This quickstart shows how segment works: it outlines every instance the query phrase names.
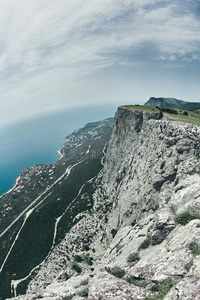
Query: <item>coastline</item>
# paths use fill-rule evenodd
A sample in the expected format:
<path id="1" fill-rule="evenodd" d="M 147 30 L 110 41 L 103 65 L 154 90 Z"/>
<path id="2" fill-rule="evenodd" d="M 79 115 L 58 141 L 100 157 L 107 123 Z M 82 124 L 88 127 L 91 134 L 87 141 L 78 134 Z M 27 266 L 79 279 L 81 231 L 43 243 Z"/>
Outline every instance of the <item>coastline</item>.
<path id="1" fill-rule="evenodd" d="M 64 157 L 64 155 L 61 151 L 63 147 L 63 144 L 61 148 L 57 150 L 57 153 L 60 157 L 57 159 L 60 160 Z"/>
<path id="2" fill-rule="evenodd" d="M 15 181 L 15 183 L 13 187 L 11 188 L 6 192 L 1 195 L 0 194 L 0 198 L 11 192 L 17 187 L 18 183 L 21 178 L 19 175 Z"/>
<path id="3" fill-rule="evenodd" d="M 4 131 L 0 132 L 1 144 L 2 144 L 0 154 L 1 159 L 0 186 L 0 198 L 4 195 L 6 195 L 12 191 L 15 186 L 17 178 L 25 168 L 29 168 L 36 165 L 56 162 L 58 160 L 63 158 L 63 145 L 64 147 L 66 137 L 79 128 L 83 128 L 87 123 L 105 119 L 113 116 L 117 106 L 116 104 L 102 106 L 102 105 L 81 107 L 57 111 L 50 114 L 41 115 L 29 120 L 22 120 L 6 128 L 6 132 Z"/>
<path id="4" fill-rule="evenodd" d="M 34 165 L 27 167 L 21 169 L 20 173 L 21 175 L 21 171 L 22 173 L 24 169 L 29 169 L 33 167 L 39 166 L 40 165 L 44 165 L 53 164 L 60 160 L 64 157 L 64 155 L 61 151 L 63 147 L 63 144 L 62 144 L 60 149 L 59 149 L 55 152 L 60 156 L 58 157 L 52 156 L 54 157 L 54 161 L 45 163 L 32 164 Z M 13 191 L 14 191 L 14 190 L 17 186 L 20 180 L 21 180 L 21 176 L 20 175 L 15 179 L 14 183 L 13 187 L 12 187 L 7 191 L 1 194 L 0 195 L 0 199 L 4 196 L 8 194 Z"/>
<path id="5" fill-rule="evenodd" d="M 88 122 L 84 125 L 74 130 L 64 137 L 65 141 L 65 143 L 60 144 L 60 148 L 59 149 L 52 152 L 51 156 L 53 159 L 53 161 L 46 162 L 39 162 L 30 166 L 22 168 L 20 171 L 20 174 L 21 174 L 24 169 L 29 169 L 36 166 L 43 165 L 47 165 L 56 163 L 56 162 L 61 160 L 64 156 L 66 154 L 62 151 L 65 147 L 66 142 L 67 144 L 67 139 L 72 136 L 74 136 L 74 133 L 78 134 L 77 133 L 84 128 L 93 123 L 100 122 L 101 122 L 108 119 L 114 119 L 111 117 L 98 121 L 92 122 Z M 12 185 L 14 184 L 14 186 L 11 186 L 7 191 L 0 194 L 0 199 L 4 196 L 8 194 L 14 190 L 17 186 L 21 178 L 21 176 L 19 175 L 16 179 Z M 74 144 L 74 141 L 70 141 L 70 143 Z M 58 155 L 57 157 L 55 154 L 55 153 Z"/>

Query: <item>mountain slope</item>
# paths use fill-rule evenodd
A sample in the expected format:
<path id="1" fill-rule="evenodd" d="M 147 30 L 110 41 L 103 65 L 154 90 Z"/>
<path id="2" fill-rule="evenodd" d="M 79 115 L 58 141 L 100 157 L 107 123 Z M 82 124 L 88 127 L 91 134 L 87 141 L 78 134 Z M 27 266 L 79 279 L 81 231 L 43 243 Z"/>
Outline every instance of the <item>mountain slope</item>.
<path id="1" fill-rule="evenodd" d="M 175 108 L 185 110 L 198 112 L 199 109 L 200 111 L 200 103 L 196 102 L 188 102 L 174 98 L 167 98 L 161 97 L 157 98 L 155 97 L 151 97 L 145 104 L 145 106 L 153 106 Z"/>
<path id="2" fill-rule="evenodd" d="M 181 105 L 187 104 L 188 102 L 181 100 L 179 100 L 175 98 L 166 98 L 162 97 L 156 98 L 157 97 L 152 97 L 143 105 L 156 106 L 161 106 L 166 107 L 177 108 Z"/>
<path id="3" fill-rule="evenodd" d="M 196 102 L 187 102 L 189 103 L 182 104 L 177 107 L 180 109 L 192 111 L 196 111 L 200 110 L 200 103 Z"/>
<path id="4" fill-rule="evenodd" d="M 91 195 L 94 204 L 90 211 L 86 211 L 82 219 L 77 222 L 66 234 L 63 240 L 56 245 L 46 260 L 29 283 L 27 291 L 26 299 L 110 299 L 117 300 L 126 299 L 137 300 L 135 299 L 194 300 L 199 299 L 200 289 L 200 230 L 200 127 L 181 122 L 165 114 L 163 115 L 158 112 L 151 112 L 129 106 L 121 107 L 117 111 L 112 135 L 108 146 L 103 168 L 99 173 L 93 184 L 94 191 Z M 13 281 L 15 292 L 19 282 Z M 24 299 L 24 296 L 18 298 Z"/>
<path id="5" fill-rule="evenodd" d="M 87 124 L 84 128 L 76 131 L 67 137 L 66 142 L 61 151 L 61 159 L 53 164 L 34 166 L 29 169 L 23 170 L 18 179 L 14 188 L 6 194 L 0 197 L 0 220 L 1 224 L 0 241 L 0 296 L 2 300 L 12 295 L 11 290 L 11 280 L 23 278 L 30 274 L 18 290 L 21 293 L 25 293 L 27 285 L 30 279 L 50 253 L 55 246 L 63 239 L 65 235 L 84 215 L 85 211 L 90 211 L 93 205 L 93 200 L 91 197 L 93 190 L 93 182 L 103 165 L 104 148 L 110 137 L 112 129 L 113 119 L 109 119 L 104 121 Z"/>

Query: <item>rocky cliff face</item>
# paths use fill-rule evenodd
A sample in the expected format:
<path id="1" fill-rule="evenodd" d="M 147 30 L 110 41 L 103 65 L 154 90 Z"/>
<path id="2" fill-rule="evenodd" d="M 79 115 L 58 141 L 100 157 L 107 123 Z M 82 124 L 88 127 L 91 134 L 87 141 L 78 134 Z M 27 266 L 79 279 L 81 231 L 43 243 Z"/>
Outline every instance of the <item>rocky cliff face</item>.
<path id="1" fill-rule="evenodd" d="M 178 122 L 164 115 L 162 119 L 159 114 L 120 107 L 116 114 L 114 129 L 107 149 L 106 156 L 102 162 L 104 166 L 94 183 L 93 208 L 90 212 L 85 212 L 83 218 L 73 226 L 62 241 L 56 246 L 30 282 L 28 286 L 27 295 L 17 299 L 111 299 L 115 300 L 128 299 L 160 299 L 169 300 L 186 299 L 197 300 L 200 296 L 200 263 L 199 259 L 200 251 L 200 128 L 189 124 Z M 13 280 L 12 284 L 14 291 L 19 282 Z"/>

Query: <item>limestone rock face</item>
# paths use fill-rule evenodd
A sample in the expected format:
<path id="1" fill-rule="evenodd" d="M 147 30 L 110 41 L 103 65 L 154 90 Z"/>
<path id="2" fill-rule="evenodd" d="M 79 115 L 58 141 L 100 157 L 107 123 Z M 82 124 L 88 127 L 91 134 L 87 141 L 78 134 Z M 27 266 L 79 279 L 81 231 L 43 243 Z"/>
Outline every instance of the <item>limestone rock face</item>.
<path id="1" fill-rule="evenodd" d="M 103 168 L 95 182 L 94 203 L 92 212 L 88 213 L 66 234 L 65 238 L 52 252 L 28 285 L 27 294 L 15 299 L 105 299 L 112 300 L 130 299 L 135 300 L 140 299 L 189 300 L 200 299 L 200 188 L 200 128 L 189 124 L 179 122 L 171 118 L 154 113 L 120 107 L 116 114 L 114 129 L 108 146 Z M 74 267 L 74 255 L 84 257 L 83 261 L 76 263 L 81 269 L 79 276 Z M 87 263 L 86 256 L 92 258 L 92 264 Z M 88 249 L 83 248 L 87 240 Z M 65 280 L 64 274 L 71 278 Z"/>

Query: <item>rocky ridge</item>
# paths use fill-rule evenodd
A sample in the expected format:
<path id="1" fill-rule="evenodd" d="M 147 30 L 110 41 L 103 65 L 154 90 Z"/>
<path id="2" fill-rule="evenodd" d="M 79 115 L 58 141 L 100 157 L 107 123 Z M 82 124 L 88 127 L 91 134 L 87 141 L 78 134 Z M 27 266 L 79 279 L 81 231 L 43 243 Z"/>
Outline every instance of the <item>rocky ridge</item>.
<path id="1" fill-rule="evenodd" d="M 114 129 L 109 143 L 103 168 L 95 181 L 95 191 L 93 195 L 94 204 L 92 210 L 84 213 L 83 218 L 73 226 L 62 241 L 57 245 L 28 286 L 26 295 L 15 299 L 106 299 L 120 300 L 125 299 L 132 299 L 197 300 L 200 294 L 200 264 L 199 260 L 200 246 L 200 127 L 180 122 L 164 115 L 120 107 L 116 114 Z"/>
<path id="2" fill-rule="evenodd" d="M 175 107 L 173 108 L 178 107 L 182 105 L 187 104 L 188 104 L 188 102 L 181 100 L 179 100 L 175 98 L 167 98 L 161 97 L 155 98 L 157 97 L 151 97 L 145 104 L 145 105 L 150 106 L 154 106 L 171 107 L 169 108 Z M 187 109 L 186 107 L 185 109 Z"/>

